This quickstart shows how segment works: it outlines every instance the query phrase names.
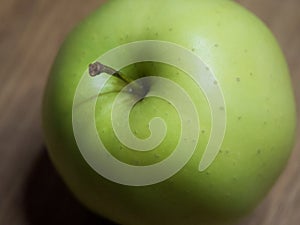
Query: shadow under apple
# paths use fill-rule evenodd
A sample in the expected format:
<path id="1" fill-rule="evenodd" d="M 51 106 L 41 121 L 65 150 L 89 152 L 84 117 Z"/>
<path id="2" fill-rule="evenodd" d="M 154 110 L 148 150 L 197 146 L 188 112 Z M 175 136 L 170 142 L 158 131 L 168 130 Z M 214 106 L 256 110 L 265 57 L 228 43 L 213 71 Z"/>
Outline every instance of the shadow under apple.
<path id="1" fill-rule="evenodd" d="M 42 147 L 40 154 L 34 164 L 26 181 L 23 199 L 23 205 L 26 219 L 29 225 L 35 225 L 87 225 L 117 225 L 117 224 L 92 213 L 79 203 L 65 185 L 53 166 L 47 154 L 46 147 Z M 253 217 L 263 217 L 262 212 L 266 210 L 256 210 L 251 215 L 247 216 L 238 224 L 241 225 L 252 224 Z M 265 208 L 268 203 L 265 199 L 264 203 L 258 208 L 260 209 Z"/>
<path id="2" fill-rule="evenodd" d="M 74 198 L 61 179 L 53 166 L 49 158 L 45 147 L 42 147 L 41 152 L 29 175 L 25 185 L 25 189 L 24 193 L 23 202 L 26 219 L 30 225 L 64 225 L 68 224 L 75 225 L 81 225 L 85 224 L 94 225 L 116 225 L 116 224 L 98 216 L 90 212 L 86 209 Z"/>

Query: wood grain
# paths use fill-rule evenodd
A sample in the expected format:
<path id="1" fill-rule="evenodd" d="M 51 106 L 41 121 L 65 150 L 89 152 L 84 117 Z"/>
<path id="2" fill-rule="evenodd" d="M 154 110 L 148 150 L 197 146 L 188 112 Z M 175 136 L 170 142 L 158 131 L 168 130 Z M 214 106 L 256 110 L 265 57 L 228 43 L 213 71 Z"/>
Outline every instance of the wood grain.
<path id="1" fill-rule="evenodd" d="M 49 70 L 59 47 L 66 35 L 75 24 L 103 2 L 98 0 L 50 0 L 2 0 L 0 10 L 0 225 L 45 225 L 68 224 L 76 225 L 89 224 L 113 224 L 108 221 L 93 215 L 76 202 L 60 180 L 48 159 L 43 141 L 40 119 L 41 98 Z M 297 104 L 299 119 L 300 84 L 300 0 L 239 0 L 239 2 L 251 10 L 266 22 L 277 38 L 287 58 L 291 71 Z M 298 132 L 297 143 L 286 169 L 270 193 L 254 212 L 242 221 L 240 225 L 296 225 L 300 224 L 300 155 L 300 132 Z"/>

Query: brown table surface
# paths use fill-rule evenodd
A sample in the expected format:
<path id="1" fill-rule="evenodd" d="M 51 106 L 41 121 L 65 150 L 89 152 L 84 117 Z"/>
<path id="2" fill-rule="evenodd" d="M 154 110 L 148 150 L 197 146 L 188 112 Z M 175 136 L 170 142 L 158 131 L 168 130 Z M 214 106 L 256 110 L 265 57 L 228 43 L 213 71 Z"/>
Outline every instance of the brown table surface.
<path id="1" fill-rule="evenodd" d="M 2 0 L 0 6 L 0 225 L 54 225 L 113 224 L 105 220 L 93 215 L 80 205 L 73 198 L 60 180 L 48 159 L 42 136 L 40 117 L 41 98 L 49 70 L 59 47 L 67 33 L 75 24 L 104 1 L 96 0 Z M 300 102 L 300 0 L 239 0 L 239 2 L 251 10 L 264 20 L 274 33 L 283 49 L 291 70 L 293 84 L 298 105 L 298 118 L 300 118 L 299 110 Z M 286 169 L 270 193 L 257 209 L 239 225 L 300 225 L 300 133 L 298 128 L 298 140 L 288 165 Z"/>

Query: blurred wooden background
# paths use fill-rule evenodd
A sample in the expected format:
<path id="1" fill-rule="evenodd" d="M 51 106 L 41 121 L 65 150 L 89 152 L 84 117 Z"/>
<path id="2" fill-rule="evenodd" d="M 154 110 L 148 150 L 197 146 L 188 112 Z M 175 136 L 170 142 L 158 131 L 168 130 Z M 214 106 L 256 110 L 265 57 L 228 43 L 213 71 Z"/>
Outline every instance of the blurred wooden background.
<path id="1" fill-rule="evenodd" d="M 66 189 L 54 170 L 47 156 L 43 141 L 40 120 L 40 114 L 41 98 L 49 70 L 57 51 L 65 36 L 76 23 L 83 18 L 92 10 L 100 5 L 103 1 L 93 0 L 0 0 L 0 7 L 0 225 L 63 225 L 67 224 L 76 225 L 102 225 L 111 223 L 92 214 L 78 204 Z M 239 0 L 239 2 L 251 10 L 266 22 L 274 33 L 283 49 L 290 67 L 292 75 L 292 80 L 298 105 L 298 127 L 300 119 L 299 109 L 300 103 L 300 0 Z M 298 129 L 298 140 L 288 166 L 271 192 L 255 211 L 244 220 L 240 225 L 300 225 L 300 133 Z"/>

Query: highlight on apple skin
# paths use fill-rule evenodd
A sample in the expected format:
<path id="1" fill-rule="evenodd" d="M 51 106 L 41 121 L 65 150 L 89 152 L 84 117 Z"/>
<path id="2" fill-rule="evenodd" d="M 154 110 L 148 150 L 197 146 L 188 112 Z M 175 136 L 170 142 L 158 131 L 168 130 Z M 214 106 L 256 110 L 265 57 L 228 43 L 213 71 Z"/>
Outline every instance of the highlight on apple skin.
<path id="1" fill-rule="evenodd" d="M 128 225 L 161 225 L 165 224 L 180 225 L 233 225 L 255 208 L 271 188 L 287 163 L 295 138 L 295 103 L 286 61 L 275 38 L 266 26 L 254 15 L 235 2 L 226 0 L 163 0 L 159 1 L 133 0 L 109 0 L 78 24 L 68 36 L 61 47 L 52 68 L 44 95 L 42 116 L 45 139 L 51 160 L 66 184 L 78 200 L 92 211 L 119 224 Z"/>

